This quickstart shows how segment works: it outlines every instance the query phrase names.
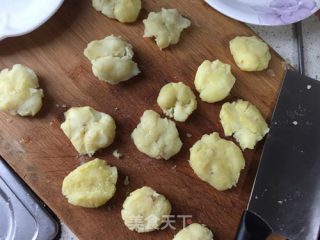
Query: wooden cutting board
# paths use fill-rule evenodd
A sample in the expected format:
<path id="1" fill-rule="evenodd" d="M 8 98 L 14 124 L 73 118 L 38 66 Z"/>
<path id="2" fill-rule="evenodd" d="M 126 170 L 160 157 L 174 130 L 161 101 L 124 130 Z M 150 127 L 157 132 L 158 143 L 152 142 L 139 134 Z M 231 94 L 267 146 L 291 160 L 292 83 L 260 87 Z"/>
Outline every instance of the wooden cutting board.
<path id="1" fill-rule="evenodd" d="M 133 24 L 125 24 L 112 20 L 97 12 L 91 6 L 91 1 L 67 0 L 56 14 L 45 24 L 37 30 L 25 36 L 8 39 L 0 42 L 0 68 L 10 67 L 16 63 L 24 64 L 33 69 L 39 77 L 45 96 L 42 109 L 34 118 L 13 116 L 0 111 L 0 154 L 35 192 L 72 230 L 80 239 L 171 239 L 182 226 L 182 218 L 175 217 L 174 230 L 169 228 L 151 233 L 141 234 L 129 231 L 124 225 L 120 213 L 123 201 L 130 192 L 145 185 L 150 186 L 167 197 L 173 205 L 173 215 L 192 215 L 189 221 L 207 224 L 213 231 L 217 240 L 230 240 L 234 238 L 241 213 L 246 207 L 264 142 L 259 143 L 254 150 L 245 150 L 246 167 L 242 172 L 237 186 L 228 191 L 220 192 L 198 178 L 188 164 L 189 149 L 203 134 L 217 131 L 224 138 L 222 126 L 219 122 L 219 113 L 222 103 L 240 98 L 251 101 L 259 108 L 266 119 L 270 121 L 284 73 L 280 57 L 273 51 L 269 68 L 276 74 L 272 77 L 265 71 L 253 73 L 241 71 L 235 64 L 228 48 L 229 40 L 238 35 L 250 35 L 254 34 L 247 26 L 224 16 L 212 9 L 201 0 L 165 0 L 161 1 L 149 0 L 143 1 L 143 9 L 137 22 Z M 185 123 L 176 123 L 184 146 L 175 157 L 167 161 L 151 159 L 137 150 L 130 137 L 132 130 L 136 127 L 143 112 L 149 108 L 161 113 L 156 103 L 157 94 L 162 86 L 169 82 L 183 81 L 195 91 L 193 81 L 197 67 L 206 59 L 213 60 L 218 59 L 232 66 L 232 71 L 237 80 L 230 96 L 221 103 L 209 104 L 198 100 L 198 108 Z M 113 116 L 117 124 L 117 134 L 114 143 L 94 156 L 104 159 L 110 164 L 118 167 L 119 175 L 116 194 L 105 206 L 95 209 L 87 209 L 70 205 L 61 193 L 61 185 L 64 177 L 71 171 L 91 158 L 79 155 L 60 129 L 60 123 L 64 121 L 63 113 L 70 107 L 88 105 L 99 111 L 105 112 Z M 90 62 L 83 56 L 83 51 L 89 41 L 103 38 L 109 34 L 120 35 L 134 46 L 135 58 L 142 72 L 139 76 L 113 87 L 99 80 L 93 76 Z M 178 44 L 161 51 L 152 39 L 142 37 L 144 28 L 142 22 L 150 11 L 159 11 L 161 7 L 177 9 L 192 21 L 192 26 L 184 31 Z M 125 156 L 121 159 L 114 158 L 112 152 L 116 149 Z M 129 176 L 130 185 L 124 186 L 125 176 Z M 189 139 L 187 133 L 193 134 Z"/>

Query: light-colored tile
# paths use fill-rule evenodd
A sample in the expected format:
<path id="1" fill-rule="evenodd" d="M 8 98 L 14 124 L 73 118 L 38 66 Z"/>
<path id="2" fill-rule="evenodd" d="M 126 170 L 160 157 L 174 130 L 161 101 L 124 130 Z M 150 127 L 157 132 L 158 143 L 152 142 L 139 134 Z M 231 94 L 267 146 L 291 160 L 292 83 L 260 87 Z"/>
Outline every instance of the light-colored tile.
<path id="1" fill-rule="evenodd" d="M 277 52 L 285 59 L 289 59 L 292 66 L 297 67 L 298 60 L 297 47 L 295 32 L 293 25 L 279 26 L 274 27 L 264 26 L 248 25 Z M 305 69 L 305 74 L 310 77 L 320 79 L 320 70 L 319 66 L 320 62 L 320 22 L 315 15 L 310 17 L 302 22 L 303 36 L 304 51 Z"/>
<path id="2" fill-rule="evenodd" d="M 78 240 L 78 239 L 70 229 L 61 221 L 60 220 L 61 227 L 61 231 L 60 240 Z"/>

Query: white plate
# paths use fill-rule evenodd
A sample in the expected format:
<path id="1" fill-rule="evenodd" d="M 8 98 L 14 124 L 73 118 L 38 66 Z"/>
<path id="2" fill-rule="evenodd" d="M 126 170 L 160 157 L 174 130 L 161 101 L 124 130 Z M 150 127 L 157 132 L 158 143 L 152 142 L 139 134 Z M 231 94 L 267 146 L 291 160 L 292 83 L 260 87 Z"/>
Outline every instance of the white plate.
<path id="1" fill-rule="evenodd" d="M 63 2 L 63 0 L 0 0 L 0 40 L 1 40 L 7 37 L 24 35 L 36 29 L 50 18 L 59 8 Z"/>
<path id="2" fill-rule="evenodd" d="M 270 25 L 268 26 L 291 24 L 302 20 L 308 17 L 314 13 L 319 9 L 319 0 L 205 0 L 206 2 L 218 11 L 230 17 L 243 22 L 259 25 Z"/>

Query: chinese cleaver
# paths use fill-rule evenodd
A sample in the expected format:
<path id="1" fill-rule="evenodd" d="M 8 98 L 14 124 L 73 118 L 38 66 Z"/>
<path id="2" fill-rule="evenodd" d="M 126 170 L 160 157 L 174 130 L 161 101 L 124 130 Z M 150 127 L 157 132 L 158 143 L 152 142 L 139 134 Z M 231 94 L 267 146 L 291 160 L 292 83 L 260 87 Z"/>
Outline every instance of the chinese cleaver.
<path id="1" fill-rule="evenodd" d="M 290 240 L 318 240 L 320 232 L 320 82 L 302 75 L 297 72 L 287 70 L 270 126 L 270 130 L 265 142 L 257 173 L 247 209 L 242 216 L 238 230 L 236 240 L 264 240 L 273 232 Z"/>

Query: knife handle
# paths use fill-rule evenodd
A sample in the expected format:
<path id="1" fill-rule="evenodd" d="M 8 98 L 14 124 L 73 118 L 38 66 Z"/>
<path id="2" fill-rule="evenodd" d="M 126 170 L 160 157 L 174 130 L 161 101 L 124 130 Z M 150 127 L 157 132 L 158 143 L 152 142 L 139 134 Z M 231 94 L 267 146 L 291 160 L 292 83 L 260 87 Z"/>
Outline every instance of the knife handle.
<path id="1" fill-rule="evenodd" d="M 235 240 L 264 240 L 272 233 L 272 229 L 259 217 L 253 213 L 247 210 L 243 212 L 237 232 L 237 234 L 235 238 Z"/>

